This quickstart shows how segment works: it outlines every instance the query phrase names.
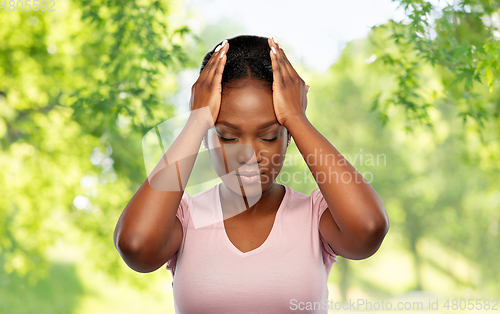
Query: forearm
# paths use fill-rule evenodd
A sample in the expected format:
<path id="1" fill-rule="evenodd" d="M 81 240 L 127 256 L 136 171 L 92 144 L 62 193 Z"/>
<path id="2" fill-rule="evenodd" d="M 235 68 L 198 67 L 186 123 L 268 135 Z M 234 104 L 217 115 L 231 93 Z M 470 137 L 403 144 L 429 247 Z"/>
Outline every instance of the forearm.
<path id="1" fill-rule="evenodd" d="M 209 127 L 201 118 L 192 115 L 179 135 L 172 144 L 154 169 L 124 209 L 117 223 L 114 235 L 114 241 L 115 245 L 122 255 L 127 254 L 135 259 L 143 260 L 163 250 L 171 235 L 174 224 L 176 213 L 189 177 L 191 173 L 200 145 L 203 136 Z"/>
<path id="2" fill-rule="evenodd" d="M 183 191 L 189 178 L 200 147 L 201 141 L 204 135 L 211 126 L 207 119 L 210 119 L 208 108 L 203 108 L 192 112 L 185 126 L 178 136 L 171 145 L 159 161 L 155 168 L 151 172 L 148 177 L 150 184 L 155 190 L 164 191 Z"/>
<path id="3" fill-rule="evenodd" d="M 299 150 L 307 164 L 321 191 L 336 223 L 342 235 L 358 242 L 365 242 L 375 234 L 385 235 L 388 227 L 388 220 L 385 208 L 380 198 L 374 189 L 334 146 L 311 124 L 305 116 L 300 116 L 288 121 L 286 127 L 292 136 Z"/>

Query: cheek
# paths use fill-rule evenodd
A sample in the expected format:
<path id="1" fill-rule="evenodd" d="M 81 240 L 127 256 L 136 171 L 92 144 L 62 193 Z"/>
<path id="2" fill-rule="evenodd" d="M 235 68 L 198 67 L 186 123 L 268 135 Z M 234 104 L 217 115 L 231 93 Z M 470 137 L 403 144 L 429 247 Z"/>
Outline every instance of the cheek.
<path id="1" fill-rule="evenodd" d="M 268 169 L 273 169 L 277 170 L 282 168 L 284 160 L 286 156 L 286 143 L 284 144 L 281 143 L 277 145 L 276 149 L 270 150 L 263 150 L 260 155 L 261 157 L 261 161 L 260 166 L 265 167 Z"/>

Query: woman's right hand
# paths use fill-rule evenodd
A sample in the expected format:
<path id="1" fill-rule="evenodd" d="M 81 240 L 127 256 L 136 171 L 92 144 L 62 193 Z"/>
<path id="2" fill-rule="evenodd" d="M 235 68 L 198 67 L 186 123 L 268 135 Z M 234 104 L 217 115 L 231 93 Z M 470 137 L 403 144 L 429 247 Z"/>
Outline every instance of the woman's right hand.
<path id="1" fill-rule="evenodd" d="M 206 107 L 210 108 L 210 114 L 211 120 L 207 117 L 210 127 L 214 125 L 217 119 L 220 109 L 222 88 L 221 84 L 222 76 L 226 59 L 226 54 L 229 47 L 227 40 L 225 40 L 217 47 L 218 51 L 214 52 L 197 80 L 193 85 L 191 90 L 190 109 L 192 111 Z"/>

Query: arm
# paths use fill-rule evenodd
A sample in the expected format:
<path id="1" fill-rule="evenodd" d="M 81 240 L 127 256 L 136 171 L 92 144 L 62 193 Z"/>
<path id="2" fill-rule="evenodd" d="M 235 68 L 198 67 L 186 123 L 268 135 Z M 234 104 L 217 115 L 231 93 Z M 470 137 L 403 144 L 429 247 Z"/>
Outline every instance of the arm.
<path id="1" fill-rule="evenodd" d="M 194 164 L 203 136 L 217 119 L 220 108 L 221 98 L 221 80 L 226 58 L 224 54 L 230 48 L 226 40 L 214 52 L 197 80 L 192 86 L 190 106 L 191 114 L 184 128 L 145 181 L 126 206 L 118 220 L 113 237 L 115 246 L 128 266 L 139 272 L 150 272 L 156 270 L 169 260 L 178 250 L 182 242 L 183 232 L 181 223 L 176 214 L 186 185 Z"/>
<path id="2" fill-rule="evenodd" d="M 373 188 L 351 164 L 338 151 L 304 116 L 289 119 L 285 126 L 292 135 L 299 150 L 304 158 L 324 197 L 328 207 L 321 217 L 319 228 L 322 236 L 335 252 L 346 258 L 353 259 L 364 259 L 375 253 L 380 246 L 389 228 L 389 222 L 387 213 L 381 199 Z M 320 160 L 323 162 L 307 162 Z"/>
<path id="3" fill-rule="evenodd" d="M 183 237 L 182 225 L 176 215 L 187 181 L 191 173 L 200 145 L 203 136 L 209 127 L 197 120 L 195 116 L 191 115 L 184 128 L 147 179 L 143 183 L 124 209 L 116 225 L 113 239 L 115 246 L 128 266 L 139 272 L 150 272 L 159 268 L 173 256 L 179 248 Z M 182 188 L 179 187 L 179 182 L 182 177 Z"/>
<path id="4" fill-rule="evenodd" d="M 298 148 L 305 160 L 323 195 L 328 206 L 320 219 L 319 230 L 323 237 L 335 252 L 344 257 L 351 259 L 364 259 L 375 253 L 380 246 L 388 230 L 389 224 L 388 215 L 380 198 L 373 188 L 362 176 L 314 126 L 309 122 L 305 114 L 307 103 L 305 84 L 288 60 L 283 50 L 270 38 L 268 41 L 271 48 L 270 54 L 273 68 L 273 103 L 276 116 L 280 124 L 286 127 L 292 136 Z M 320 159 L 321 163 L 313 162 Z"/>

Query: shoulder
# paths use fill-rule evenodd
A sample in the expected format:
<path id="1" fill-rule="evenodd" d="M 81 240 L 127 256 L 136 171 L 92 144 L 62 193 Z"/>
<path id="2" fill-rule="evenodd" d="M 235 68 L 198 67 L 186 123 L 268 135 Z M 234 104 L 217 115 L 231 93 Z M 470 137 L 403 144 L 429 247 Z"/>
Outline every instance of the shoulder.
<path id="1" fill-rule="evenodd" d="M 287 207 L 294 207 L 302 209 L 306 208 L 317 216 L 319 216 L 328 206 L 319 188 L 314 189 L 310 194 L 303 193 L 292 189 L 291 187 L 285 186 L 289 195 L 288 198 L 288 202 Z"/>
<path id="2" fill-rule="evenodd" d="M 310 194 L 303 193 L 295 190 L 290 187 L 285 185 L 285 187 L 287 190 L 289 194 L 290 199 L 296 200 L 297 201 L 308 202 L 311 204 L 319 205 L 319 203 L 323 200 L 324 200 L 323 196 L 319 188 L 314 189 Z"/>
<path id="3" fill-rule="evenodd" d="M 182 196 L 181 201 L 179 205 L 178 216 L 180 215 L 183 219 L 189 215 L 189 212 L 200 205 L 215 204 L 215 192 L 218 186 L 216 185 L 208 189 L 194 194 L 189 194 L 186 190 Z"/>
<path id="4" fill-rule="evenodd" d="M 284 185 L 286 192 L 284 201 L 286 201 L 286 207 L 301 207 L 305 206 L 309 203 L 308 198 L 309 200 L 310 196 L 301 192 L 295 190 L 288 186 Z"/>
<path id="5" fill-rule="evenodd" d="M 213 187 L 207 189 L 200 192 L 197 192 L 193 194 L 189 194 L 188 192 L 184 191 L 182 198 L 188 200 L 192 203 L 193 202 L 200 202 L 212 200 L 217 196 L 216 193 L 218 190 L 218 185 L 214 185 Z"/>
<path id="6" fill-rule="evenodd" d="M 217 223 L 220 220 L 219 213 L 220 202 L 218 192 L 218 186 L 217 184 L 206 190 L 191 195 L 186 192 L 184 192 L 181 203 L 183 204 L 180 209 L 181 213 L 180 214 L 181 223 L 186 226 L 192 224 L 191 226 L 196 229 Z"/>
<path id="7" fill-rule="evenodd" d="M 300 221 L 300 225 L 308 228 L 308 230 L 313 230 L 313 237 L 318 239 L 322 249 L 324 258 L 325 265 L 327 265 L 337 261 L 335 256 L 338 256 L 320 234 L 320 224 L 324 225 L 333 222 L 331 214 L 326 216 L 327 212 L 328 206 L 319 188 L 314 189 L 310 194 L 308 194 L 296 191 L 288 187 L 290 194 L 289 208 L 288 209 L 290 217 L 294 217 L 295 222 Z"/>

